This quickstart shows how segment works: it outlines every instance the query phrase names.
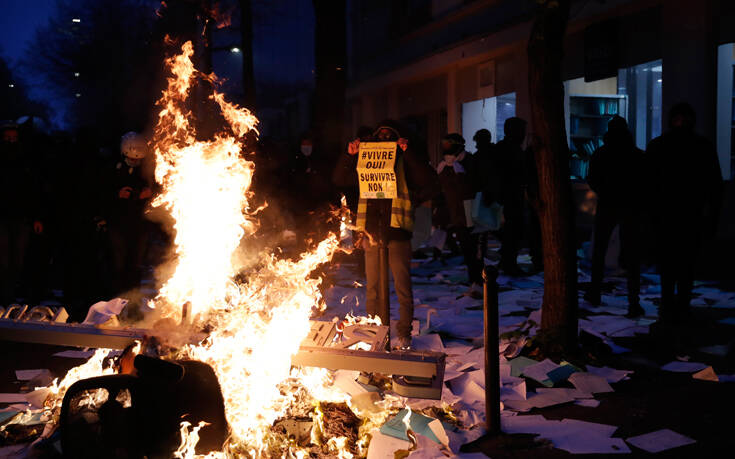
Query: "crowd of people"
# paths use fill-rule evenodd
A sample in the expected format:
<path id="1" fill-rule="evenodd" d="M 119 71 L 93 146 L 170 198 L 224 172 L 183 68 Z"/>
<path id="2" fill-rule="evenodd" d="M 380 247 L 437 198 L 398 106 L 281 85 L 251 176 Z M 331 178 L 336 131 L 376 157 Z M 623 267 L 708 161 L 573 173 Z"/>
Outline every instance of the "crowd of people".
<path id="1" fill-rule="evenodd" d="M 0 305 L 7 305 L 22 300 L 32 305 L 53 297 L 52 290 L 62 290 L 64 302 L 73 320 L 83 319 L 89 305 L 101 299 L 107 299 L 140 285 L 149 239 L 155 227 L 144 215 L 154 192 L 152 159 L 147 153 L 146 141 L 141 135 L 131 132 L 122 137 L 119 156 L 110 150 L 99 148 L 90 132 L 81 132 L 76 139 L 47 136 L 35 131 L 32 126 L 5 123 L 2 127 L 2 143 L 0 147 L 3 163 L 0 182 L 4 192 L 0 212 Z"/>
<path id="2" fill-rule="evenodd" d="M 534 152 L 527 139 L 527 122 L 514 116 L 504 122 L 504 137 L 494 144 L 490 130 L 480 129 L 473 136 L 476 152 L 469 153 L 464 137 L 455 132 L 438 139 L 441 157 L 437 164 L 431 165 L 424 145 L 393 120 L 385 120 L 375 127 L 361 127 L 343 151 L 335 157 L 320 150 L 312 134 L 304 133 L 293 153 L 273 156 L 267 139 L 261 140 L 256 151 L 256 187 L 281 204 L 272 206 L 270 219 L 297 230 L 299 240 L 315 239 L 328 228 L 322 215 L 344 194 L 353 211 L 357 238 L 356 247 L 363 252 L 368 315 L 378 315 L 381 294 L 379 248 L 385 248 L 401 310 L 397 328 L 400 345 L 409 348 L 413 305 L 410 266 L 416 207 L 431 205 L 432 237 L 424 243 L 434 247 L 434 255 L 440 258 L 445 247 L 462 256 L 467 269 L 467 296 L 481 297 L 482 274 L 491 233 L 501 241 L 499 269 L 508 276 L 521 276 L 543 271 L 538 182 Z M 72 142 L 37 141 L 24 127 L 9 123 L 2 126 L 2 197 L 0 204 L 1 305 L 10 304 L 21 298 L 31 304 L 49 295 L 49 266 L 56 266 L 62 279 L 63 300 L 76 320 L 92 302 L 116 296 L 140 285 L 144 267 L 155 262 L 152 240 L 167 244 L 165 234 L 144 215 L 157 188 L 153 180 L 153 162 L 144 137 L 133 132 L 123 135 L 118 152 L 101 149 L 82 134 Z M 592 156 L 588 184 L 598 197 L 593 237 L 591 282 L 584 297 L 590 304 L 600 304 L 608 243 L 614 228 L 619 226 L 622 246 L 621 263 L 628 276 L 629 316 L 644 314 L 639 302 L 642 226 L 646 216 L 650 216 L 658 239 L 658 262 L 662 278 L 661 319 L 682 320 L 690 302 L 699 241 L 715 231 L 722 198 L 722 180 L 715 150 L 709 141 L 695 133 L 695 114 L 687 103 L 673 107 L 668 132 L 650 142 L 645 152 L 637 148 L 625 120 L 617 115 L 610 120 L 603 144 Z M 359 199 L 356 165 L 361 142 L 396 142 L 396 197 L 391 199 Z M 523 270 L 518 263 L 518 254 L 525 242 L 531 259 L 531 270 Z M 56 150 L 53 160 L 46 152 Z M 686 219 L 679 215 L 686 208 Z"/>

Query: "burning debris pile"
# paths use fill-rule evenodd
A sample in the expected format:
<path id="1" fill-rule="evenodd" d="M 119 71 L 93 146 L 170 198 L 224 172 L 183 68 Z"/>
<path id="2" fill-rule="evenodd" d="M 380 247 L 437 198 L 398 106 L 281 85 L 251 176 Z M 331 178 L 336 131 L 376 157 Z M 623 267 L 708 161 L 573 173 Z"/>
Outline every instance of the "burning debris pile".
<path id="1" fill-rule="evenodd" d="M 295 260 L 281 259 L 266 251 L 244 258 L 238 251 L 242 241 L 257 230 L 257 209 L 251 209 L 253 165 L 242 153 L 248 133 L 255 132 L 257 120 L 249 111 L 226 101 L 216 89 L 209 98 L 218 106 L 227 125 L 210 139 L 201 140 L 194 127 L 190 96 L 198 78 L 216 83 L 216 76 L 200 74 L 192 64 L 193 47 L 189 41 L 167 63 L 172 75 L 158 103 L 160 111 L 152 145 L 156 160 L 155 179 L 162 187 L 152 206 L 164 208 L 174 220 L 175 267 L 156 298 L 148 304 L 151 311 L 144 322 L 159 337 L 177 337 L 164 342 L 149 339 L 125 350 L 113 366 L 107 359 L 110 349 L 98 349 L 88 362 L 69 371 L 65 378 L 46 387 L 46 438 L 60 425 L 63 446 L 77 457 L 86 457 L 103 446 L 83 442 L 84 435 L 108 435 L 111 428 L 119 437 L 105 440 L 106 448 L 121 457 L 197 457 L 205 454 L 209 457 L 365 457 L 372 432 L 403 406 L 400 397 L 389 395 L 355 403 L 351 395 L 334 384 L 334 373 L 324 369 L 292 366 L 292 359 L 312 329 L 310 318 L 321 302 L 320 280 L 309 275 L 320 265 L 329 261 L 341 245 L 338 235 L 331 234 Z M 346 324 L 369 322 L 352 317 Z M 247 269 L 248 275 L 244 282 L 239 274 Z M 339 339 L 345 324 L 339 324 Z"/>

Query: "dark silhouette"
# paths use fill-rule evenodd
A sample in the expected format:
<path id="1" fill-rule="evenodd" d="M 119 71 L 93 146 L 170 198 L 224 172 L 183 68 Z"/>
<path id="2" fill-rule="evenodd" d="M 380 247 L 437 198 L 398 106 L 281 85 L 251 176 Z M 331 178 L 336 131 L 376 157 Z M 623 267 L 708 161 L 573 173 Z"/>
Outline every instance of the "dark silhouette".
<path id="1" fill-rule="evenodd" d="M 0 170 L 0 239 L 0 304 L 5 305 L 13 303 L 20 294 L 20 283 L 22 279 L 28 246 L 31 234 L 43 232 L 43 223 L 40 218 L 41 208 L 40 184 L 33 168 L 33 161 L 27 140 L 20 134 L 18 125 L 12 123 L 7 123 L 2 126 L 2 137 L 0 141 L 0 156 L 2 163 Z"/>
<path id="2" fill-rule="evenodd" d="M 59 155 L 55 185 L 57 191 L 52 206 L 55 210 L 56 232 L 60 241 L 56 250 L 63 272 L 62 277 L 65 307 L 67 307 L 72 320 L 83 321 L 89 306 L 103 299 L 109 299 L 112 292 L 112 272 L 108 236 L 105 217 L 105 209 L 109 204 L 110 184 L 105 182 L 116 161 L 105 157 L 99 147 L 95 131 L 86 128 L 77 133 L 74 143 L 64 142 L 57 146 Z"/>
<path id="3" fill-rule="evenodd" d="M 499 201 L 503 206 L 503 211 L 505 222 L 502 232 L 502 239 L 500 267 L 506 274 L 514 276 L 526 274 L 517 264 L 517 258 L 521 245 L 522 235 L 526 232 L 532 249 L 531 254 L 535 269 L 540 270 L 542 265 L 541 256 L 538 240 L 538 231 L 534 232 L 531 228 L 535 220 L 525 225 L 525 215 L 527 204 L 527 192 L 537 189 L 535 173 L 531 153 L 523 149 L 522 145 L 526 136 L 526 121 L 516 117 L 506 119 L 504 126 L 505 138 L 496 144 L 497 160 L 500 177 Z M 490 193 L 496 193 L 491 189 Z"/>
<path id="4" fill-rule="evenodd" d="M 471 285 L 470 295 L 481 296 L 482 275 L 483 261 L 478 257 L 477 238 L 471 232 L 473 225 L 471 213 L 471 204 L 475 194 L 477 180 L 475 179 L 478 169 L 475 158 L 464 150 L 465 142 L 461 135 L 454 133 L 445 136 L 441 142 L 443 157 L 437 168 L 437 172 L 449 215 L 448 226 L 448 232 L 454 234 L 460 246 L 468 272 L 469 281 Z"/>
<path id="5" fill-rule="evenodd" d="M 477 168 L 476 177 L 476 189 L 482 193 L 482 204 L 487 207 L 491 206 L 494 202 L 498 202 L 500 198 L 500 189 L 501 179 L 499 166 L 497 160 L 497 153 L 495 144 L 492 143 L 492 135 L 490 131 L 486 129 L 480 129 L 474 134 L 473 139 L 476 145 L 475 162 Z M 483 261 L 487 254 L 489 231 L 483 231 L 478 235 L 479 255 Z"/>
<path id="6" fill-rule="evenodd" d="M 113 280 L 114 294 L 118 295 L 128 289 L 139 287 L 141 279 L 141 267 L 145 253 L 147 238 L 147 229 L 143 214 L 152 196 L 152 175 L 149 174 L 144 161 L 147 155 L 147 146 L 144 139 L 138 134 L 132 132 L 123 136 L 120 147 L 123 158 L 116 165 L 110 177 L 108 217 L 107 223 L 112 250 Z"/>
<path id="7" fill-rule="evenodd" d="M 300 229 L 305 237 L 315 240 L 327 233 L 328 227 L 328 220 L 326 216 L 332 206 L 336 205 L 337 201 L 334 189 L 331 182 L 332 161 L 325 157 L 325 153 L 321 146 L 310 133 L 305 133 L 302 137 L 297 150 L 289 156 L 287 166 L 287 176 L 284 182 L 284 186 L 288 191 L 288 198 L 289 208 L 296 220 L 296 227 Z"/>
<path id="8" fill-rule="evenodd" d="M 591 159 L 588 183 L 598 197 L 594 228 L 591 286 L 584 298 L 593 305 L 599 305 L 601 301 L 601 288 L 609 239 L 615 227 L 620 226 L 622 267 L 626 268 L 629 306 L 627 315 L 634 317 L 642 315 L 644 311 L 639 304 L 640 278 L 640 195 L 642 182 L 640 173 L 643 162 L 643 152 L 635 146 L 633 137 L 624 119 L 616 115 L 608 124 L 608 130 L 603 139 L 605 144 L 596 150 Z"/>
<path id="9" fill-rule="evenodd" d="M 661 277 L 661 307 L 659 315 L 662 322 L 684 321 L 688 315 L 698 253 L 702 240 L 715 236 L 722 200 L 723 181 L 715 148 L 708 140 L 694 131 L 696 116 L 691 106 L 685 102 L 673 106 L 669 115 L 669 131 L 649 143 L 647 150 L 651 181 L 651 200 L 655 203 L 654 220 L 658 242 L 658 259 Z"/>
<path id="10" fill-rule="evenodd" d="M 410 272 L 411 244 L 414 205 L 431 199 L 439 189 L 436 174 L 427 161 L 415 152 L 395 122 L 388 120 L 381 123 L 373 135 L 373 141 L 394 141 L 398 143 L 396 165 L 397 187 L 398 195 L 396 199 L 359 199 L 355 226 L 368 234 L 362 240 L 362 247 L 365 251 L 366 279 L 366 307 L 368 315 L 376 315 L 379 307 L 379 245 L 385 245 L 388 249 L 388 260 L 400 306 L 400 313 L 397 329 L 400 346 L 405 348 L 410 346 L 414 304 Z M 361 139 L 357 138 L 348 145 L 348 151 L 339 157 L 333 176 L 334 184 L 340 187 L 355 187 L 359 184 L 356 170 L 358 149 Z"/>

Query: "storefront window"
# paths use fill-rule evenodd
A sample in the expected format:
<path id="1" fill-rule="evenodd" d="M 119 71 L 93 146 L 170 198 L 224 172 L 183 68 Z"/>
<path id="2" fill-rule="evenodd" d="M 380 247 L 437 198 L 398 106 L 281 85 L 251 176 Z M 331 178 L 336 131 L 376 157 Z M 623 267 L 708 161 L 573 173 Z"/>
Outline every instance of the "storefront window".
<path id="1" fill-rule="evenodd" d="M 718 46 L 717 104 L 717 127 L 716 131 L 718 156 L 724 180 L 732 179 L 735 175 L 735 133 L 735 44 L 731 43 Z"/>
<path id="2" fill-rule="evenodd" d="M 639 148 L 645 149 L 649 141 L 661 135 L 662 129 L 662 60 L 654 61 L 619 70 L 617 94 L 628 96 L 628 124 Z"/>
<path id="3" fill-rule="evenodd" d="M 462 134 L 466 141 L 466 150 L 470 152 L 476 152 L 475 142 L 472 139 L 475 133 L 480 129 L 488 129 L 492 135 L 493 143 L 501 140 L 504 136 L 504 132 L 503 127 L 506 120 L 511 117 L 515 116 L 516 110 L 516 93 L 509 93 L 495 97 L 477 100 L 462 104 Z"/>

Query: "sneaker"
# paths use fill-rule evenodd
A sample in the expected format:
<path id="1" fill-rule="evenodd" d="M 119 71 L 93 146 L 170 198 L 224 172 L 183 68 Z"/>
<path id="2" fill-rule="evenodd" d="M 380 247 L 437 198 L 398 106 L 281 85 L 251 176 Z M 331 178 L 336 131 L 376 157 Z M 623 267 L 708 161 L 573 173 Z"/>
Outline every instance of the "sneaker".
<path id="1" fill-rule="evenodd" d="M 399 337 L 398 340 L 398 344 L 396 348 L 398 350 L 403 351 L 407 351 L 412 349 L 412 340 L 410 336 L 406 337 Z"/>
<path id="2" fill-rule="evenodd" d="M 629 304 L 628 312 L 625 316 L 625 317 L 630 318 L 635 318 L 643 316 L 645 314 L 645 310 L 638 304 L 631 304 L 630 306 Z"/>

